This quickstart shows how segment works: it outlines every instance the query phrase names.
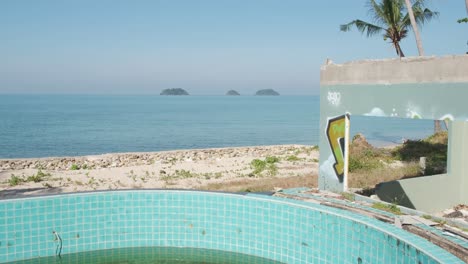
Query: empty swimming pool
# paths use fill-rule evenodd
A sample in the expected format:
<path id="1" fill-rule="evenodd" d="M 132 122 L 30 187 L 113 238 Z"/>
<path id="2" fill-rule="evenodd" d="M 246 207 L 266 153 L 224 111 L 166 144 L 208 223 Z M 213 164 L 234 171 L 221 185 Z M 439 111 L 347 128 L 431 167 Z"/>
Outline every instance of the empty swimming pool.
<path id="1" fill-rule="evenodd" d="M 368 217 L 337 209 L 296 200 L 253 194 L 248 195 L 191 191 L 159 190 L 129 190 L 66 194 L 6 200 L 0 201 L 0 263 L 29 259 L 38 260 L 42 257 L 55 257 L 59 254 L 64 258 L 80 252 L 109 252 L 113 250 L 136 251 L 151 248 L 153 252 L 163 249 L 193 250 L 198 248 L 207 252 L 229 252 L 260 259 L 258 263 L 457 263 L 464 263 L 451 254 L 424 240 L 403 230 Z M 206 253 L 208 263 L 211 254 Z"/>

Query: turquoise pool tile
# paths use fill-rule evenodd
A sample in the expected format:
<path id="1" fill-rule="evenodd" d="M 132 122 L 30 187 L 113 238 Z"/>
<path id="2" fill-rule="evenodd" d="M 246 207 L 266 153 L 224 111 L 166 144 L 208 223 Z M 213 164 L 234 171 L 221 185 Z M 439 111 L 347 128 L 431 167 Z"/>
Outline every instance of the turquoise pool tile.
<path id="1" fill-rule="evenodd" d="M 235 251 L 283 261 L 291 263 L 332 263 L 337 260 L 343 263 L 355 263 L 356 258 L 348 257 L 360 249 L 359 257 L 363 258 L 363 263 L 371 263 L 392 258 L 397 252 L 400 257 L 402 246 L 396 247 L 394 239 L 390 239 L 389 235 L 393 233 L 402 235 L 406 241 L 413 241 L 414 236 L 405 237 L 405 233 L 386 231 L 390 227 L 373 220 L 336 209 L 310 204 L 305 202 L 261 195 L 238 195 L 182 191 L 121 191 L 44 197 L 34 204 L 31 200 L 17 208 L 13 214 L 21 216 L 21 221 L 30 223 L 15 226 L 20 230 L 29 226 L 35 230 L 21 235 L 34 239 L 23 239 L 20 243 L 25 247 L 17 247 L 24 258 L 40 252 L 44 241 L 50 242 L 47 254 L 53 254 L 55 245 L 50 234 L 54 230 L 58 230 L 67 241 L 72 241 L 67 248 L 68 252 L 132 246 L 193 246 Z M 37 210 L 35 214 L 50 211 L 54 212 L 41 219 L 41 224 L 37 224 L 39 217 L 30 215 L 34 206 L 40 207 L 50 205 L 46 210 Z M 0 260 L 12 260 L 17 256 L 16 252 L 11 254 L 4 250 L 0 252 Z M 363 251 L 362 243 L 368 244 L 371 252 Z M 419 247 L 427 247 L 427 243 L 416 242 Z M 416 259 L 406 251 L 408 259 Z M 58 197 L 59 202 L 48 202 Z M 80 233 L 80 238 L 76 240 L 76 233 Z M 5 209 L 9 205 L 0 203 Z M 454 257 L 448 254 L 449 260 Z M 430 259 L 429 255 L 422 260 Z M 42 235 L 45 231 L 49 235 Z"/>

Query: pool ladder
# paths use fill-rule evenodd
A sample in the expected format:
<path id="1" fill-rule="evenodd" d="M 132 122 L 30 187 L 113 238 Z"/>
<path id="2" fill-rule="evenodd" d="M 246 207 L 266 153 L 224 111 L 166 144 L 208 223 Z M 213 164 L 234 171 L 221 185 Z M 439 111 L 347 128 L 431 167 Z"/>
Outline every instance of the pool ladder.
<path id="1" fill-rule="evenodd" d="M 57 233 L 59 232 L 53 231 L 53 233 L 55 236 L 54 242 L 55 241 L 59 242 L 57 243 L 56 252 L 56 256 L 59 256 L 57 257 L 61 258 L 62 244 L 62 240 L 59 234 Z"/>

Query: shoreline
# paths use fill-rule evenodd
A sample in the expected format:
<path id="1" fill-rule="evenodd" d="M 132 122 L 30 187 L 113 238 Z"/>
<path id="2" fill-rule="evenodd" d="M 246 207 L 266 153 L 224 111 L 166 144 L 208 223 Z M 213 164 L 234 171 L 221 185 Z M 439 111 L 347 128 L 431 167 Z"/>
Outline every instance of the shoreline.
<path id="1" fill-rule="evenodd" d="M 259 188 L 281 188 L 304 184 L 306 180 L 309 186 L 316 184 L 318 169 L 318 147 L 307 145 L 274 145 L 272 146 L 257 146 L 165 151 L 153 152 L 112 153 L 108 154 L 71 157 L 60 157 L 13 159 L 0 159 L 0 199 L 46 194 L 101 190 L 132 189 L 194 189 L 236 191 L 247 191 Z M 252 165 L 254 160 L 265 163 L 268 156 L 273 163 L 265 165 L 261 170 Z"/>
<path id="2" fill-rule="evenodd" d="M 47 168 L 45 162 L 55 162 L 51 165 L 56 165 L 56 163 L 66 163 L 72 161 L 87 163 L 85 162 L 91 163 L 95 161 L 107 161 L 114 160 L 117 158 L 127 158 L 141 162 L 147 161 L 149 162 L 153 162 L 157 159 L 164 159 L 165 156 L 178 156 L 182 155 L 189 156 L 196 156 L 200 154 L 218 154 L 226 155 L 237 151 L 238 153 L 253 152 L 272 151 L 277 152 L 282 149 L 299 148 L 311 148 L 318 149 L 317 145 L 287 144 L 282 145 L 268 145 L 252 146 L 230 147 L 209 148 L 199 149 L 191 149 L 169 150 L 145 152 L 121 152 L 73 156 L 55 156 L 43 157 L 21 158 L 0 158 L 0 172 L 3 170 L 30 169 L 56 169 L 54 168 Z M 129 164 L 103 164 L 101 168 L 114 167 L 121 167 Z M 57 169 L 65 170 L 67 169 L 62 166 Z"/>

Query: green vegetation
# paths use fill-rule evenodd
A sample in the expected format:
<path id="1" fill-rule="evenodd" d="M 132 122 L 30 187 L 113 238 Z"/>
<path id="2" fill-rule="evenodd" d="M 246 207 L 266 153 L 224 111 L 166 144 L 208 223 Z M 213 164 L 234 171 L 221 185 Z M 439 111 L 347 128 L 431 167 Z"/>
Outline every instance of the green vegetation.
<path id="1" fill-rule="evenodd" d="M 399 208 L 396 204 L 386 204 L 378 202 L 372 205 L 373 208 L 389 212 L 397 215 L 401 215 L 402 214 L 400 209 Z"/>
<path id="2" fill-rule="evenodd" d="M 271 164 L 279 162 L 279 158 L 275 156 L 268 156 L 265 158 L 265 162 L 268 164 Z"/>
<path id="3" fill-rule="evenodd" d="M 432 219 L 432 216 L 430 215 L 422 215 L 421 217 L 425 219 L 430 220 Z"/>
<path id="4" fill-rule="evenodd" d="M 439 132 L 423 140 L 409 140 L 405 142 L 402 146 L 396 148 L 392 153 L 395 159 L 408 162 L 418 162 L 421 157 L 426 157 L 426 168 L 424 172 L 425 175 L 431 175 L 438 174 L 446 172 L 447 160 L 448 134 L 445 130 L 444 132 Z"/>
<path id="5" fill-rule="evenodd" d="M 43 170 L 38 170 L 38 172 L 34 175 L 29 176 L 26 180 L 28 182 L 39 182 L 43 181 L 43 180 L 52 175 L 49 173 L 45 173 L 41 171 Z"/>
<path id="6" fill-rule="evenodd" d="M 456 21 L 459 23 L 468 23 L 468 17 L 467 18 L 463 18 Z"/>
<path id="7" fill-rule="evenodd" d="M 207 180 L 214 178 L 214 179 L 218 179 L 222 177 L 223 176 L 221 172 L 217 172 L 215 173 L 205 173 L 201 174 L 202 177 Z"/>
<path id="8" fill-rule="evenodd" d="M 254 170 L 253 172 L 254 174 L 258 174 L 265 170 L 267 163 L 264 161 L 258 159 L 254 159 L 253 161 L 252 159 L 251 165 L 250 163 L 252 169 Z"/>
<path id="9" fill-rule="evenodd" d="M 381 148 L 375 148 L 367 142 L 363 135 L 359 134 L 354 137 L 350 145 L 349 168 L 349 186 L 356 188 L 374 188 L 377 183 L 426 175 L 430 175 L 442 173 L 446 172 L 447 150 L 448 135 L 447 132 L 439 132 L 423 140 L 406 141 L 403 145 L 391 149 Z M 422 156 L 426 157 L 426 168 L 423 174 L 419 165 L 419 160 Z"/>
<path id="10" fill-rule="evenodd" d="M 189 95 L 189 93 L 188 92 L 181 88 L 171 88 L 169 89 L 165 89 L 159 94 L 162 95 L 178 95 L 176 96 L 183 95 Z"/>
<path id="11" fill-rule="evenodd" d="M 182 179 L 194 178 L 201 179 L 207 179 L 205 180 L 212 179 L 218 179 L 222 177 L 223 176 L 221 172 L 211 173 L 196 173 L 186 170 L 181 169 L 183 170 L 175 170 L 174 174 L 168 174 L 164 171 L 160 171 L 160 175 L 161 173 L 160 179 L 167 182 L 171 180 Z"/>
<path id="12" fill-rule="evenodd" d="M 196 174 L 195 174 L 189 171 L 185 170 L 181 169 L 183 170 L 175 170 L 175 175 L 172 177 L 177 178 L 183 179 L 190 178 L 194 178 L 198 175 Z"/>
<path id="13" fill-rule="evenodd" d="M 279 96 L 280 94 L 272 89 L 261 89 L 263 90 L 258 90 L 255 95 L 258 96 Z"/>
<path id="14" fill-rule="evenodd" d="M 250 163 L 251 167 L 253 170 L 253 174 L 258 176 L 259 175 L 264 171 L 266 170 L 268 172 L 269 176 L 275 176 L 277 173 L 277 167 L 275 163 L 279 162 L 279 158 L 278 158 L 274 156 L 269 156 L 264 159 L 266 160 L 255 159 Z"/>
<path id="15" fill-rule="evenodd" d="M 71 165 L 70 170 L 78 170 L 81 168 L 76 164 L 72 164 L 72 167 Z"/>
<path id="16" fill-rule="evenodd" d="M 353 193 L 346 192 L 342 192 L 341 194 L 344 199 L 350 201 L 355 201 L 355 194 Z"/>
<path id="17" fill-rule="evenodd" d="M 407 37 L 409 29 L 412 27 L 404 0 L 382 0 L 378 1 L 374 0 L 368 0 L 369 11 L 369 15 L 374 19 L 375 25 L 358 19 L 351 22 L 340 26 L 340 30 L 345 32 L 350 31 L 354 25 L 361 33 L 365 33 L 368 37 L 383 33 L 383 41 L 389 41 L 395 49 L 398 56 L 403 57 L 405 56 L 400 45 L 400 41 L 406 37 Z M 438 16 L 438 12 L 433 12 L 424 6 L 424 0 L 414 0 L 412 7 L 416 22 L 420 27 L 433 18 Z"/>
<path id="18" fill-rule="evenodd" d="M 353 144 L 350 149 L 349 165 L 348 170 L 349 172 L 353 172 L 365 170 L 371 170 L 383 167 L 381 160 L 388 160 L 388 155 L 385 155 L 385 152 L 379 149 L 371 147 L 366 147 L 362 148 L 356 147 Z"/>
<path id="19" fill-rule="evenodd" d="M 295 155 L 290 155 L 292 156 L 288 156 L 286 159 L 286 160 L 291 162 L 298 161 L 301 159 L 299 158 Z"/>
<path id="20" fill-rule="evenodd" d="M 13 174 L 11 174 L 11 177 L 7 181 L 10 186 L 16 186 L 24 182 L 33 182 L 37 183 L 43 181 L 47 178 L 51 176 L 51 174 L 49 173 L 44 173 L 40 168 L 37 173 L 26 178 L 24 176 L 17 176 Z"/>
<path id="21" fill-rule="evenodd" d="M 21 177 L 15 176 L 17 175 L 12 174 L 10 178 L 9 180 L 8 178 L 8 184 L 11 186 L 16 186 L 20 184 L 24 181 Z"/>

